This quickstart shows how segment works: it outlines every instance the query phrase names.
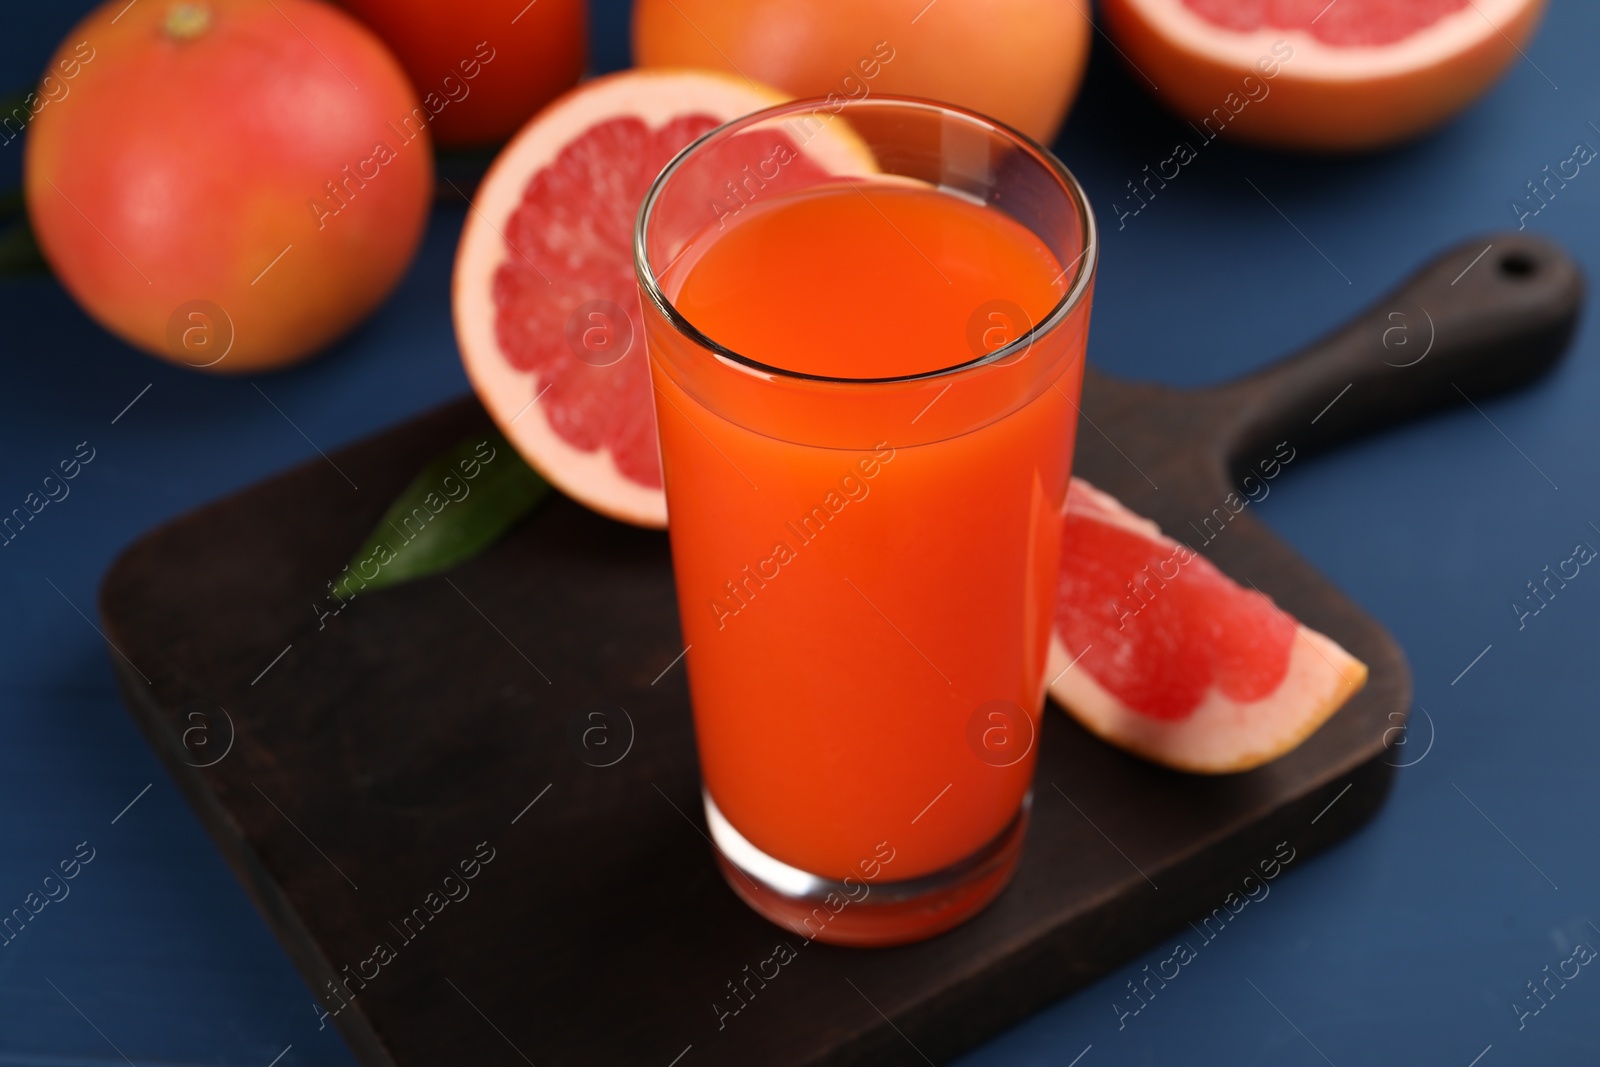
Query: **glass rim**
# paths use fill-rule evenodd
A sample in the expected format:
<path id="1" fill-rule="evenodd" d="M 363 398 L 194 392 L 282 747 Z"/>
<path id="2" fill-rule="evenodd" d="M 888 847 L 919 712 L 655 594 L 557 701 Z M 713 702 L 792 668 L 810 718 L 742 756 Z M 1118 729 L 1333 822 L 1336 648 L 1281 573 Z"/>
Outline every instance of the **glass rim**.
<path id="1" fill-rule="evenodd" d="M 1064 322 L 1087 296 L 1098 262 L 1098 237 L 1096 224 L 1085 190 L 1075 176 L 1050 149 L 1014 127 L 973 110 L 941 102 L 909 96 L 887 94 L 848 100 L 835 112 L 827 97 L 807 97 L 768 107 L 725 122 L 703 134 L 679 151 L 655 178 L 644 197 L 635 221 L 633 243 L 635 274 L 644 293 L 678 333 L 714 355 L 754 370 L 792 380 L 857 385 L 908 383 L 937 379 L 999 362 L 1026 352 L 1034 343 Z M 1071 284 L 1050 311 L 1018 337 L 991 352 L 945 367 L 911 374 L 882 377 L 848 377 L 812 374 L 772 365 L 734 351 L 702 332 L 675 307 L 662 290 L 646 249 L 646 232 L 663 189 L 685 162 L 705 144 L 746 127 L 788 114 L 826 109 L 833 115 L 868 105 L 928 110 L 958 116 L 1021 147 L 1060 181 L 1078 215 L 1085 240 L 1083 250 L 1067 269 L 1077 268 Z"/>

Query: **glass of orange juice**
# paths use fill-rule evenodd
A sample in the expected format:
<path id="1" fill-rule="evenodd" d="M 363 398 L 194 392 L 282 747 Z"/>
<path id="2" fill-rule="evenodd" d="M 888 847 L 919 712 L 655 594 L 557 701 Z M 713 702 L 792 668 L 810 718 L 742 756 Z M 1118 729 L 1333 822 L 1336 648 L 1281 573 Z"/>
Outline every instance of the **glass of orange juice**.
<path id="1" fill-rule="evenodd" d="M 728 885 L 759 913 L 805 937 L 841 944 L 886 945 L 929 937 L 974 916 L 1000 893 L 1017 865 L 1028 816 L 1051 623 L 1096 261 L 1095 224 L 1081 186 L 1048 150 L 983 115 L 918 99 L 836 97 L 780 105 L 717 128 L 687 148 L 658 177 L 642 205 L 634 235 L 709 836 Z"/>

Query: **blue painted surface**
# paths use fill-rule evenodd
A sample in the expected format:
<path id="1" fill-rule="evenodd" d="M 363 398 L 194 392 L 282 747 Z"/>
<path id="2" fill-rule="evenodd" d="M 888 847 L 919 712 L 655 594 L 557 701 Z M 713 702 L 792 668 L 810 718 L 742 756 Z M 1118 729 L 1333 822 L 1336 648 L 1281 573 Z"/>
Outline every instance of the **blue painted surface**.
<path id="1" fill-rule="evenodd" d="M 1530 391 L 1389 434 L 1293 470 L 1260 515 L 1395 633 L 1408 652 L 1434 736 L 1426 757 L 1402 773 L 1388 807 L 1366 831 L 1326 856 L 1299 861 L 1120 1030 L 1114 1006 L 1127 981 L 1172 953 L 1154 951 L 962 1059 L 971 1067 L 1094 1064 L 1467 1064 L 1600 1063 L 1600 971 L 1588 966 L 1520 1029 L 1511 1003 L 1584 941 L 1600 949 L 1600 831 L 1595 794 L 1600 724 L 1594 716 L 1600 577 L 1587 569 L 1520 632 L 1510 603 L 1582 538 L 1600 547 L 1599 339 L 1586 320 L 1568 364 Z M 160 365 L 103 334 L 48 280 L 0 282 L 0 501 L 9 509 L 82 440 L 96 451 L 65 501 L 50 505 L 0 559 L 0 912 L 19 905 L 85 840 L 95 857 L 0 957 L 0 1064 L 263 1064 L 343 1064 L 354 1061 L 331 1030 L 317 1032 L 309 994 L 122 710 L 92 617 L 96 584 L 115 551 L 155 523 L 315 454 L 358 438 L 465 390 L 450 331 L 447 282 L 462 211 L 440 207 L 404 287 L 371 322 L 314 364 L 256 382 L 307 436 L 303 437 L 245 381 L 206 378 Z M 1057 149 L 1081 177 L 1107 221 L 1091 358 L 1116 373 L 1184 385 L 1215 381 L 1253 367 L 1340 322 L 1445 244 L 1515 223 L 1508 200 L 1600 123 L 1600 10 L 1578 0 L 1555 0 L 1543 31 L 1495 92 L 1443 130 L 1400 150 L 1348 161 L 1282 157 L 1215 143 L 1121 231 L 1109 206 L 1144 165 L 1166 157 L 1181 129 L 1146 101 L 1100 40 L 1088 85 Z M 26 84 L 86 5 L 76 1 L 8 10 L 0 40 L 0 85 Z M 1600 277 L 1600 174 L 1586 170 L 1529 227 L 1557 238 Z M 596 3 L 596 69 L 626 63 L 625 1 Z M 15 184 L 21 142 L 0 146 L 0 187 Z M 148 383 L 150 390 L 113 426 L 111 421 Z"/>

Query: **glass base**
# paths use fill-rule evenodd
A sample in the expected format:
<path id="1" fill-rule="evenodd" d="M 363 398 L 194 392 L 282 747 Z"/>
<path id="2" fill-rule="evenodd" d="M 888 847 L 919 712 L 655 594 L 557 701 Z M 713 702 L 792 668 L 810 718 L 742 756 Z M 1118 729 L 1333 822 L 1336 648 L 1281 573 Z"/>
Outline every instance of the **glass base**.
<path id="1" fill-rule="evenodd" d="M 706 791 L 702 794 L 717 863 L 730 887 L 761 916 L 809 940 L 860 947 L 890 946 L 929 938 L 961 924 L 991 903 L 1008 883 L 1018 863 L 1031 807 L 1031 789 L 1010 824 L 993 840 L 961 861 L 928 875 L 901 881 L 876 881 L 863 878 L 838 881 L 810 874 L 761 852 L 729 823 Z"/>

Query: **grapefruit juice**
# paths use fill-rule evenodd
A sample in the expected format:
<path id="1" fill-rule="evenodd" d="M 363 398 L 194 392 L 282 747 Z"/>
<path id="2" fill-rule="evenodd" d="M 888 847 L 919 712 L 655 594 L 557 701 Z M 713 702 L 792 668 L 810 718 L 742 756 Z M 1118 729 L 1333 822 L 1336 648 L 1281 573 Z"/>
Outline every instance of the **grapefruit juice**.
<path id="1" fill-rule="evenodd" d="M 1031 329 L 1060 311 L 1075 274 L 1035 232 L 1001 210 L 924 182 L 878 177 L 769 190 L 720 214 L 684 242 L 657 281 L 674 317 L 645 313 L 675 570 L 709 825 L 731 885 L 760 910 L 806 936 L 858 943 L 889 943 L 927 935 L 961 920 L 1000 890 L 1019 849 L 1031 784 L 1089 304 L 1049 331 Z M 930 902 L 909 891 L 987 858 L 986 880 Z M 904 904 L 888 923 L 865 924 L 864 900 Z"/>

